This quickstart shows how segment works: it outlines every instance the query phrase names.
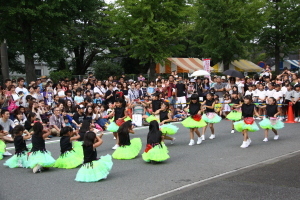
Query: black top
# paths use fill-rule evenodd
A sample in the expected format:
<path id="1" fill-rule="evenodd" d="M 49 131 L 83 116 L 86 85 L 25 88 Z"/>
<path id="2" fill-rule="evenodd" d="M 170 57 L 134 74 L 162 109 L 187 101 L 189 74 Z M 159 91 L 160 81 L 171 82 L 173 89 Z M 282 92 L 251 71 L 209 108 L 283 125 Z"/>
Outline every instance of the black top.
<path id="1" fill-rule="evenodd" d="M 248 104 L 250 105 L 246 104 L 243 104 L 241 108 L 242 108 L 242 116 L 245 117 L 253 117 L 254 109 L 255 109 L 255 105 L 253 104 Z"/>
<path id="2" fill-rule="evenodd" d="M 97 153 L 96 149 L 94 150 L 92 145 L 90 146 L 81 145 L 83 146 L 84 158 L 84 163 L 88 163 L 93 161 L 97 159 Z"/>
<path id="3" fill-rule="evenodd" d="M 181 97 L 186 96 L 186 92 L 184 91 L 186 91 L 185 84 L 181 83 L 177 83 L 179 84 L 175 84 L 177 85 L 175 86 L 177 90 L 177 97 Z"/>
<path id="4" fill-rule="evenodd" d="M 111 97 L 105 100 L 106 104 L 111 103 L 109 102 L 114 103 L 115 99 L 115 97 L 113 94 Z M 105 94 L 105 98 L 114 93 L 110 90 L 108 90 Z"/>
<path id="5" fill-rule="evenodd" d="M 62 153 L 72 150 L 72 143 L 70 141 L 70 137 L 68 136 L 62 136 L 60 140 L 61 153 Z"/>
<path id="6" fill-rule="evenodd" d="M 81 116 L 77 111 L 73 116 L 74 121 L 78 124 L 82 123 L 85 118 L 85 114 L 83 113 Z"/>
<path id="7" fill-rule="evenodd" d="M 120 90 L 124 93 L 122 94 L 126 96 L 128 95 L 128 90 L 121 89 L 123 90 Z"/>
<path id="8" fill-rule="evenodd" d="M 267 116 L 270 117 L 274 117 L 274 116 L 277 112 L 277 105 L 268 105 L 266 106 Z"/>
<path id="9" fill-rule="evenodd" d="M 159 116 L 160 116 L 160 120 L 161 122 L 170 118 L 168 116 L 169 111 L 167 110 L 165 111 L 160 111 Z"/>
<path id="10" fill-rule="evenodd" d="M 203 94 L 203 90 L 201 86 L 202 86 L 202 83 L 199 84 L 197 83 L 196 82 L 194 86 L 197 93 L 199 97 L 203 97 L 204 95 Z"/>
<path id="11" fill-rule="evenodd" d="M 27 147 L 26 146 L 26 142 L 27 141 L 23 140 L 23 136 L 21 135 L 19 136 L 15 136 L 14 140 L 15 152 L 17 154 L 22 153 L 24 151 L 28 151 Z"/>
<path id="12" fill-rule="evenodd" d="M 189 108 L 189 114 L 193 116 L 194 115 L 198 114 L 198 112 L 199 112 L 201 108 L 201 104 L 197 102 L 198 103 L 193 104 L 195 103 L 190 103 Z"/>
<path id="13" fill-rule="evenodd" d="M 159 129 L 159 125 L 157 121 L 151 121 L 150 124 L 149 128 L 149 132 L 147 136 L 147 144 L 149 144 L 153 145 L 159 143 L 161 143 L 162 137 L 162 133 Z"/>
<path id="14" fill-rule="evenodd" d="M 78 141 L 83 141 L 84 137 L 86 132 L 79 132 L 80 138 L 79 137 Z"/>
<path id="15" fill-rule="evenodd" d="M 119 145 L 121 146 L 130 145 L 131 143 L 130 144 L 130 139 L 129 132 L 118 132 L 119 141 Z"/>
<path id="16" fill-rule="evenodd" d="M 39 137 L 38 135 L 33 134 L 32 137 L 32 147 L 31 152 L 38 151 L 46 151 L 45 145 L 45 141 L 43 137 Z"/>
<path id="17" fill-rule="evenodd" d="M 31 130 L 33 126 L 31 126 L 32 122 L 30 120 L 26 120 L 24 126 L 24 128 L 28 131 L 30 131 Z"/>
<path id="18" fill-rule="evenodd" d="M 208 106 L 212 106 L 214 102 L 214 100 L 206 100 L 206 101 L 205 105 Z M 206 108 L 206 112 L 215 112 L 214 109 L 215 108 Z"/>
<path id="19" fill-rule="evenodd" d="M 124 115 L 125 108 L 123 107 L 117 107 L 113 110 L 115 111 L 115 116 L 114 121 L 119 120 L 117 119 L 122 118 L 126 115 Z"/>
<path id="20" fill-rule="evenodd" d="M 231 103 L 236 104 L 240 104 L 241 100 L 239 98 L 235 99 L 232 98 L 231 101 Z"/>
<path id="21" fill-rule="evenodd" d="M 155 112 L 161 108 L 161 100 L 152 100 L 152 108 L 153 112 Z"/>

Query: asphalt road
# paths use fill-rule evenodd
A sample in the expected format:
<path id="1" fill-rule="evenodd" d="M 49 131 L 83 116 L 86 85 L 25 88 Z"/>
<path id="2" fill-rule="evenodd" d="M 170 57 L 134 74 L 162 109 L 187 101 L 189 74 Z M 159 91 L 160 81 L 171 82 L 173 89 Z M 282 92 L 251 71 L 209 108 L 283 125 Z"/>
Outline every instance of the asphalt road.
<path id="1" fill-rule="evenodd" d="M 235 199 L 228 196 L 221 196 L 225 190 L 224 185 L 228 185 L 230 191 L 237 194 L 238 199 L 256 199 L 246 193 L 244 195 L 243 190 L 257 193 L 257 197 L 270 187 L 269 182 L 260 180 L 261 174 L 251 176 L 251 180 L 257 180 L 254 184 L 260 184 L 261 190 L 254 190 L 247 178 L 240 175 L 242 171 L 251 169 L 262 165 L 265 161 L 271 162 L 280 161 L 300 150 L 299 142 L 300 138 L 299 130 L 300 124 L 286 124 L 285 128 L 279 131 L 280 137 L 278 141 L 274 141 L 271 132 L 268 143 L 263 142 L 263 130 L 250 134 L 252 141 L 251 146 L 245 149 L 241 149 L 242 137 L 240 133 L 231 134 L 231 123 L 224 119 L 221 123 L 215 125 L 216 138 L 212 140 L 207 139 L 200 145 L 188 146 L 189 140 L 188 130 L 178 124 L 180 129 L 176 136 L 176 142 L 173 146 L 167 141 L 171 158 L 164 163 L 152 165 L 143 161 L 140 154 L 135 160 L 114 160 L 114 166 L 107 179 L 96 183 L 80 183 L 73 181 L 78 169 L 53 169 L 37 174 L 33 174 L 31 169 L 8 169 L 2 165 L 7 158 L 0 161 L 0 175 L 1 179 L 0 190 L 0 200 L 41 199 L 45 200 L 62 199 L 125 199 L 175 199 Z M 103 136 L 104 144 L 98 148 L 98 155 L 113 154 L 111 148 L 115 142 L 111 134 Z M 60 150 L 57 138 L 53 138 L 50 143 L 46 144 L 46 148 L 51 151 L 54 158 L 58 158 Z M 138 129 L 132 137 L 140 137 L 145 147 L 147 129 Z M 198 186 L 204 188 L 196 193 Z M 205 136 L 210 137 L 208 129 Z M 10 143 L 7 147 L 13 147 Z M 212 182 L 216 183 L 210 186 Z"/>

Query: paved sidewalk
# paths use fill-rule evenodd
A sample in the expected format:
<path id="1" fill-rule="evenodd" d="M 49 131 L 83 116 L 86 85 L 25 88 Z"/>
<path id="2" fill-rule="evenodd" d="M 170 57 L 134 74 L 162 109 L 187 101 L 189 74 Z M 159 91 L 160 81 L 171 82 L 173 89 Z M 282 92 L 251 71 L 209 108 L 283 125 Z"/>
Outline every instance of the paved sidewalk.
<path id="1" fill-rule="evenodd" d="M 254 200 L 258 199 L 265 200 L 275 200 L 279 199 L 292 200 L 300 200 L 300 153 L 297 154 L 281 160 L 266 164 L 254 167 L 250 169 L 240 171 L 233 174 L 204 183 L 161 197 L 158 199 L 168 199 L 173 200 L 180 199 L 190 200 L 195 199 L 224 200 L 235 200 L 249 199 Z"/>

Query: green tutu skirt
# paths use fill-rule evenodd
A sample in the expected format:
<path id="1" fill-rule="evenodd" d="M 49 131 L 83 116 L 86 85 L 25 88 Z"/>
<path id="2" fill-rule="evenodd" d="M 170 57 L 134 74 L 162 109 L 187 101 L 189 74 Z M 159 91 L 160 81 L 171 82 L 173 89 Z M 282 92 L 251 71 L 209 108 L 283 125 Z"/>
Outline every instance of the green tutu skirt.
<path id="1" fill-rule="evenodd" d="M 29 168 L 33 168 L 37 165 L 48 168 L 53 166 L 55 162 L 55 159 L 51 156 L 51 152 L 47 151 L 36 151 L 34 152 L 29 152 L 28 155 L 29 153 L 28 159 L 28 163 L 27 167 Z"/>
<path id="2" fill-rule="evenodd" d="M 146 120 L 149 124 L 151 121 L 155 121 L 155 120 L 159 122 L 159 118 L 158 120 L 155 116 L 151 115 L 150 116 L 146 118 Z"/>
<path id="3" fill-rule="evenodd" d="M 53 167 L 58 168 L 70 169 L 75 168 L 82 164 L 83 162 L 83 157 L 78 157 L 78 155 L 75 150 L 70 150 L 60 155 L 60 156 L 55 162 L 53 166 Z"/>
<path id="4" fill-rule="evenodd" d="M 278 120 L 271 120 L 267 118 L 263 119 L 260 123 L 259 121 L 259 124 L 262 129 L 274 129 L 276 130 L 284 128 L 284 123 L 282 121 Z"/>
<path id="5" fill-rule="evenodd" d="M 202 119 L 207 123 L 219 123 L 222 119 L 220 116 L 213 112 L 209 112 L 211 113 L 207 113 L 202 115 Z"/>
<path id="6" fill-rule="evenodd" d="M 230 112 L 226 117 L 228 119 L 232 121 L 238 121 L 242 119 L 242 112 L 239 112 L 234 110 Z"/>
<path id="7" fill-rule="evenodd" d="M 165 135 L 172 135 L 176 134 L 179 129 L 177 126 L 170 124 L 165 124 L 160 127 L 161 128 L 161 132 Z"/>
<path id="8" fill-rule="evenodd" d="M 244 130 L 248 130 L 250 132 L 255 132 L 259 130 L 259 128 L 256 122 L 254 120 L 253 124 L 247 124 L 243 121 L 245 120 L 241 120 L 237 122 L 234 122 L 234 126 L 235 130 L 239 131 L 237 132 L 242 132 Z"/>
<path id="9" fill-rule="evenodd" d="M 118 147 L 114 152 L 112 155 L 112 156 L 114 159 L 127 160 L 135 158 L 139 153 L 142 147 L 142 143 L 140 138 L 135 138 L 130 140 L 131 145 L 122 146 Z"/>
<path id="10" fill-rule="evenodd" d="M 27 156 L 28 151 L 24 151 L 24 152 L 17 154 L 16 154 L 7 160 L 3 165 L 8 167 L 11 168 L 16 168 L 20 167 L 27 168 L 28 166 L 28 162 L 27 158 L 28 154 Z"/>
<path id="11" fill-rule="evenodd" d="M 79 158 L 82 158 L 83 161 L 83 156 L 84 156 L 83 152 L 83 148 L 82 146 L 83 142 L 81 141 L 73 141 L 72 145 L 73 147 L 73 149 Z"/>
<path id="12" fill-rule="evenodd" d="M 3 155 L 5 151 L 6 147 L 6 145 L 4 141 L 0 140 L 0 159 L 1 161 L 3 159 Z"/>
<path id="13" fill-rule="evenodd" d="M 99 160 L 91 161 L 93 162 L 83 164 L 81 168 L 78 171 L 76 175 L 75 181 L 82 182 L 96 182 L 103 179 L 106 179 L 109 173 L 112 168 L 113 164 L 111 155 L 107 154 L 109 155 L 103 156 L 101 156 Z"/>
<path id="14" fill-rule="evenodd" d="M 118 131 L 119 127 L 115 122 L 111 122 L 107 127 L 107 131 L 113 132 L 114 133 Z"/>
<path id="15" fill-rule="evenodd" d="M 192 117 L 189 117 L 187 118 L 181 122 L 184 127 L 189 128 L 199 128 L 203 127 L 207 125 L 207 123 L 202 119 L 199 121 L 194 120 Z"/>
<path id="16" fill-rule="evenodd" d="M 143 160 L 146 162 L 154 161 L 157 162 L 162 162 L 170 158 L 170 156 L 168 154 L 168 150 L 165 144 L 163 142 L 161 145 L 157 145 L 151 148 L 148 152 L 144 152 L 142 155 Z"/>
<path id="17" fill-rule="evenodd" d="M 128 115 L 124 120 L 125 122 L 128 121 L 132 120 Z"/>

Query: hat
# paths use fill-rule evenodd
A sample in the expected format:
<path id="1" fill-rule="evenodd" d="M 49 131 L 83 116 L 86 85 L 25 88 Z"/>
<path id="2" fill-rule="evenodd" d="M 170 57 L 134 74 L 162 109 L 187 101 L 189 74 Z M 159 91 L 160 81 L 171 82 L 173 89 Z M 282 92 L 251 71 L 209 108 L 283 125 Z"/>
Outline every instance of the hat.
<path id="1" fill-rule="evenodd" d="M 190 79 L 190 82 L 195 83 L 195 79 Z"/>
<path id="2" fill-rule="evenodd" d="M 221 79 L 225 80 L 226 79 L 225 76 L 222 76 Z"/>
<path id="3" fill-rule="evenodd" d="M 91 75 L 89 74 L 93 74 L 93 72 L 89 72 L 88 74 Z"/>
<path id="4" fill-rule="evenodd" d="M 46 76 L 41 76 L 40 79 L 46 79 L 48 77 Z"/>
<path id="5" fill-rule="evenodd" d="M 128 82 L 134 82 L 134 80 L 133 79 L 129 79 Z"/>
<path id="6" fill-rule="evenodd" d="M 84 105 L 80 105 L 79 108 L 80 109 L 85 109 Z"/>

